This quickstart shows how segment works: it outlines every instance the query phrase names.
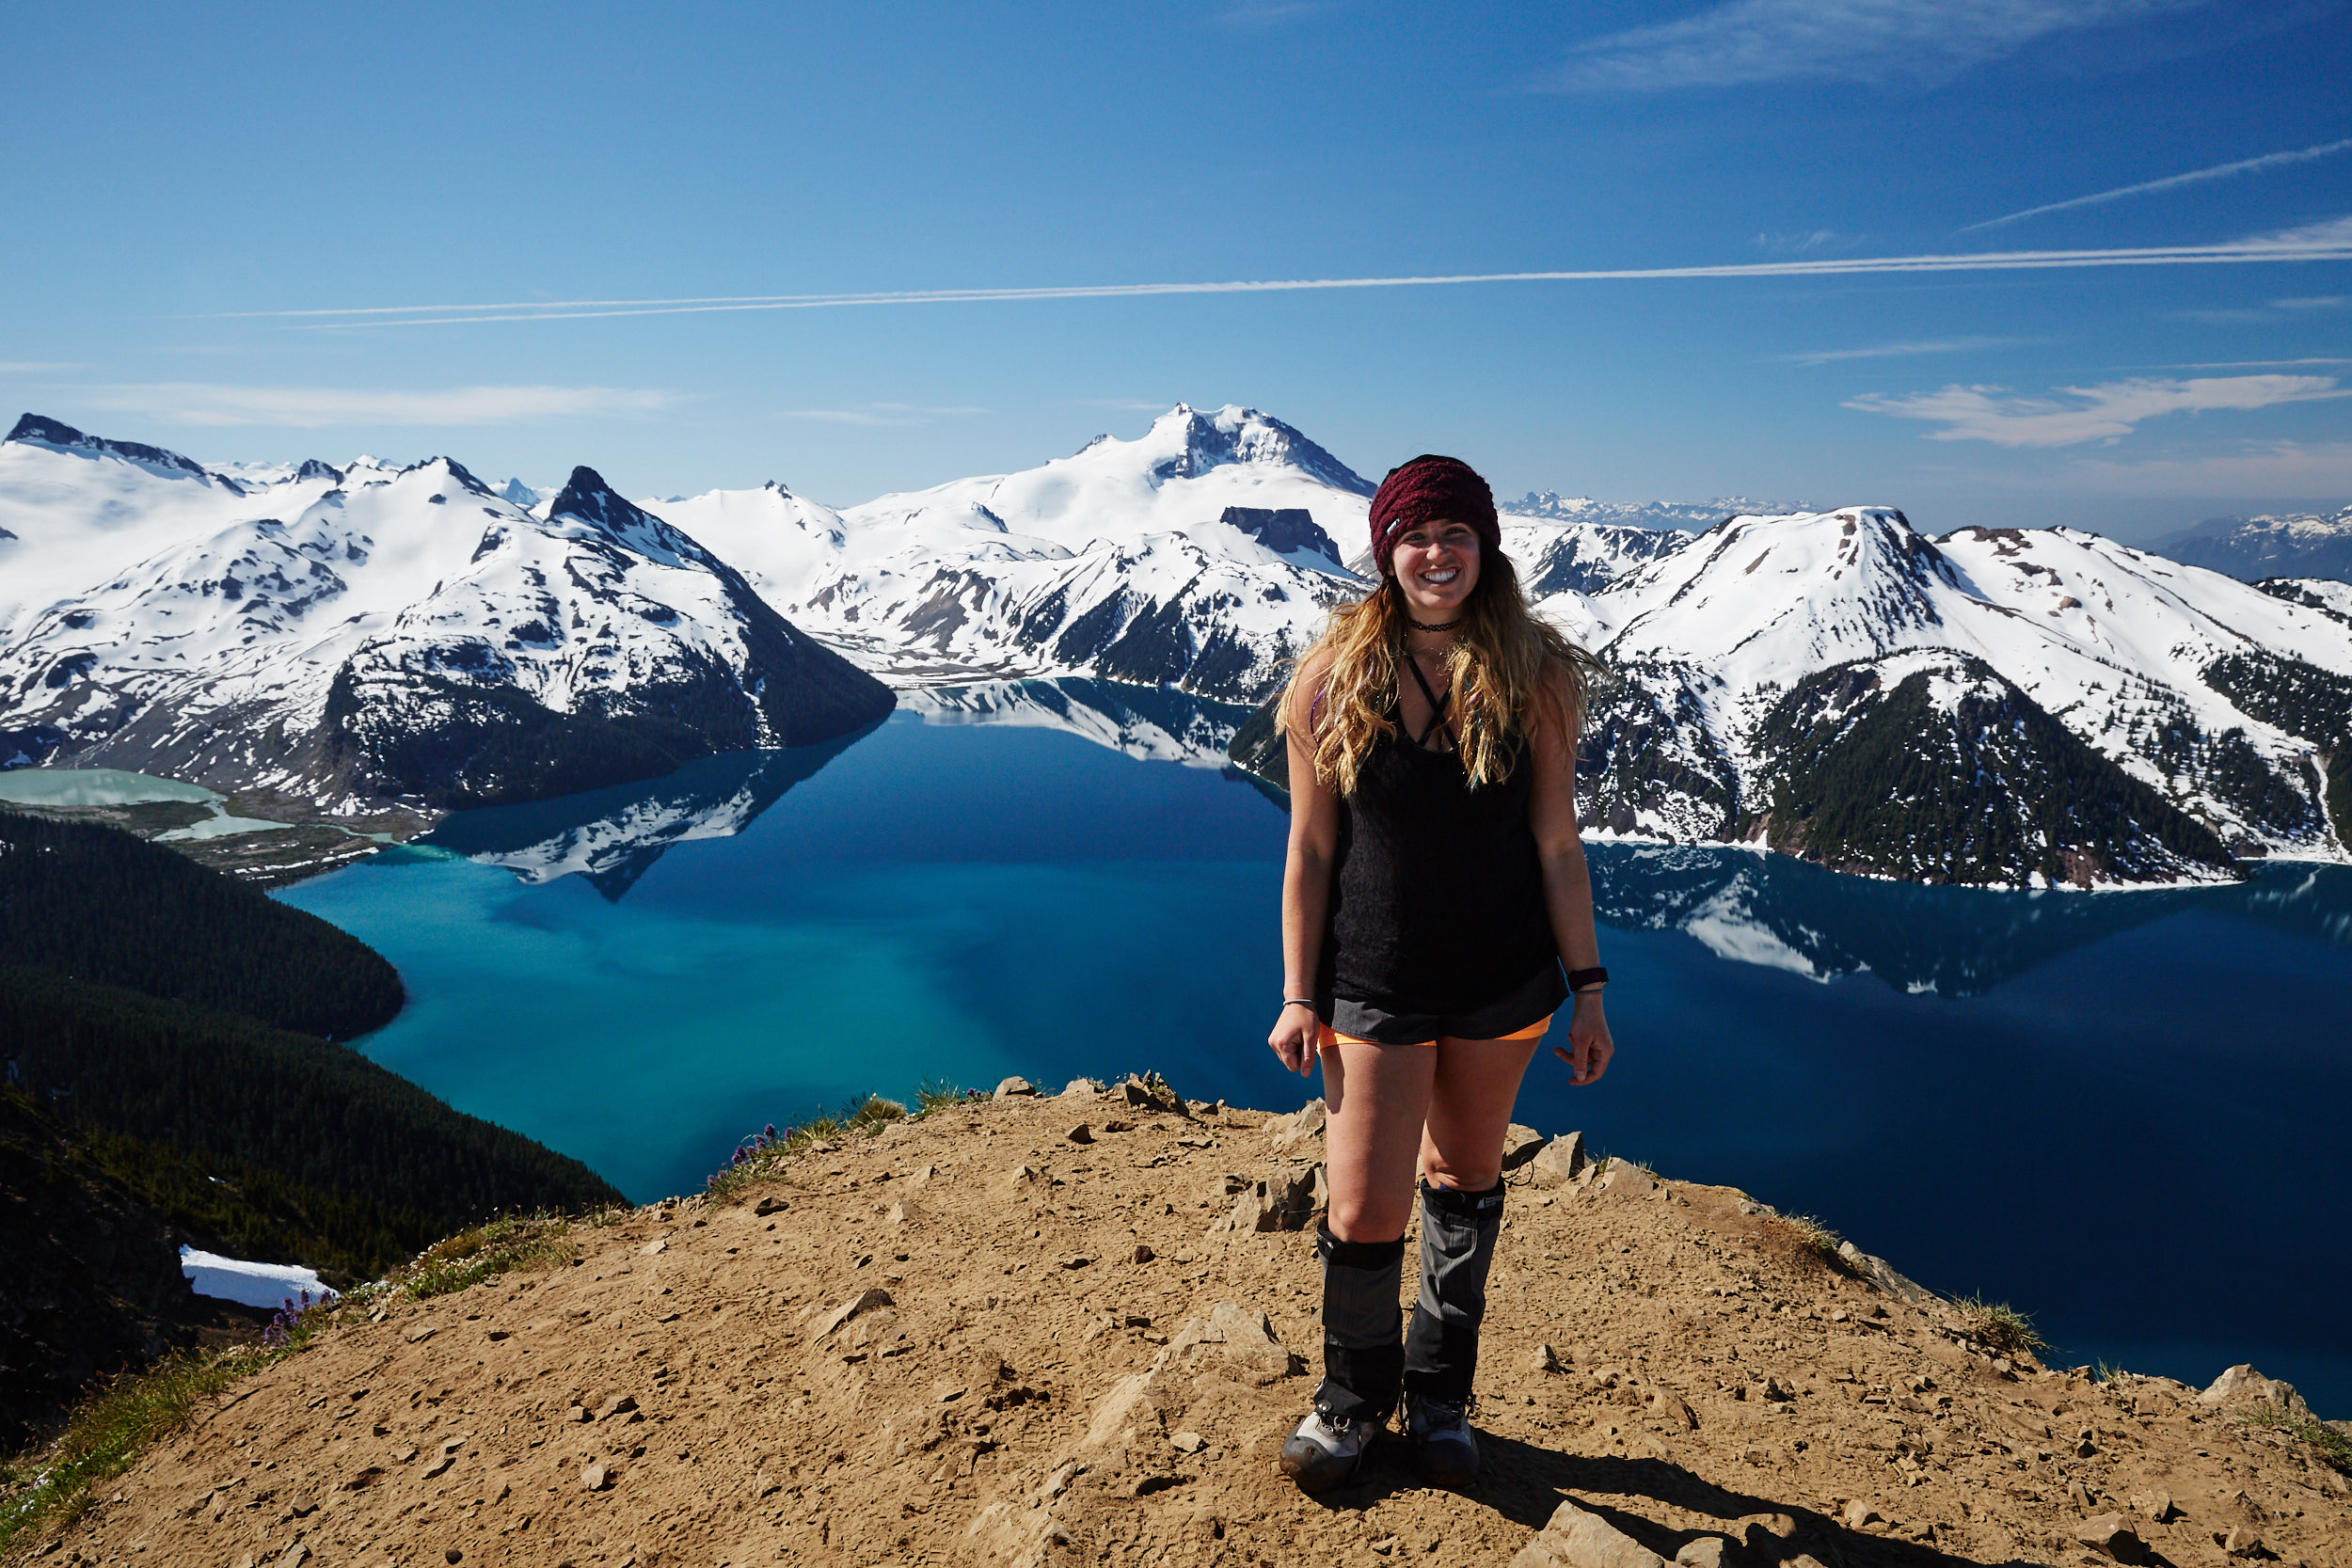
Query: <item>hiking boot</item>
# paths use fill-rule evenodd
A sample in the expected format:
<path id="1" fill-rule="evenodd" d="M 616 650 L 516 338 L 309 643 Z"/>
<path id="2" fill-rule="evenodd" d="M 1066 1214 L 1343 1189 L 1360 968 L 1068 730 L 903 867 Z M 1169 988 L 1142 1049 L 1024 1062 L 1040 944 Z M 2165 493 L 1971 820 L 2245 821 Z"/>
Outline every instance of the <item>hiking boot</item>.
<path id="1" fill-rule="evenodd" d="M 1469 1423 L 1469 1406 L 1406 1393 L 1406 1433 L 1412 1447 L 1416 1468 L 1425 1481 L 1438 1486 L 1455 1487 L 1465 1486 L 1476 1479 L 1480 1463 L 1477 1442 Z"/>
<path id="2" fill-rule="evenodd" d="M 1349 1481 L 1359 1473 L 1369 1451 L 1381 1430 L 1383 1422 L 1369 1416 L 1348 1417 L 1337 1415 L 1319 1402 L 1299 1424 L 1279 1452 L 1279 1467 L 1305 1492 L 1316 1492 Z"/>

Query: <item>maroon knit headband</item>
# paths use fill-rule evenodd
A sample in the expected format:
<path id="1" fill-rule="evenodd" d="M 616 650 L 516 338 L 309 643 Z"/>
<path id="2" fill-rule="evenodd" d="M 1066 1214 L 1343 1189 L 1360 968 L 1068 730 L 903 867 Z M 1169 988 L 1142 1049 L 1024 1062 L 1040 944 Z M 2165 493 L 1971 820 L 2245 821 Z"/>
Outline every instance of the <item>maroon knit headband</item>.
<path id="1" fill-rule="evenodd" d="M 1369 515 L 1374 558 L 1383 577 L 1391 573 L 1391 556 L 1396 541 L 1412 527 L 1440 518 L 1471 526 L 1489 553 L 1502 549 L 1497 510 L 1487 483 L 1466 464 L 1454 458 L 1423 454 L 1390 471 L 1372 502 Z"/>

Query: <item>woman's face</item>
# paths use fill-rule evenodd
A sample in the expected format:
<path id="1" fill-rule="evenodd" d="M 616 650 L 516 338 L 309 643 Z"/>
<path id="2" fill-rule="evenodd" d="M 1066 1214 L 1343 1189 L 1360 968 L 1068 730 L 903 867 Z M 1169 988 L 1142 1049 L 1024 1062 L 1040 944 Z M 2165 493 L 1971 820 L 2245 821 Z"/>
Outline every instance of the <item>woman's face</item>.
<path id="1" fill-rule="evenodd" d="M 1479 577 L 1481 546 L 1477 531 L 1466 523 L 1439 519 L 1412 527 L 1400 537 L 1391 555 L 1391 568 L 1416 620 L 1436 622 L 1451 620 L 1475 586 Z"/>

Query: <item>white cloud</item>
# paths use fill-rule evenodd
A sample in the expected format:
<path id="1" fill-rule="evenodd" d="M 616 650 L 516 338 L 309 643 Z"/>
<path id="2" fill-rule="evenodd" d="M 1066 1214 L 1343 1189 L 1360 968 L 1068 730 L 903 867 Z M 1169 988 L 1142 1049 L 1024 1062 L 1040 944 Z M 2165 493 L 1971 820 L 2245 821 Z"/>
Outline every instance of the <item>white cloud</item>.
<path id="1" fill-rule="evenodd" d="M 2003 388 L 1949 386 L 1938 391 L 1898 396 L 1870 394 L 1847 401 L 1848 408 L 1940 423 L 1946 428 L 1929 433 L 1932 440 L 1982 440 L 2008 447 L 2054 448 L 2121 437 L 2144 420 L 2173 414 L 2222 410 L 2252 410 L 2280 404 L 2352 396 L 2352 389 L 2339 389 L 2335 377 L 2263 374 L 2184 379 L 2140 378 L 2056 390 L 2073 402 L 2013 396 Z"/>
<path id="2" fill-rule="evenodd" d="M 2304 149 L 2262 155 L 2038 206 L 1963 227 L 1958 232 L 1970 232 L 2044 214 L 2307 161 L 2352 150 L 2352 137 Z"/>
<path id="3" fill-rule="evenodd" d="M 0 373 L 31 374 L 72 372 L 90 368 L 81 364 L 63 362 L 0 361 Z"/>
<path id="4" fill-rule="evenodd" d="M 628 415 L 658 411 L 676 402 L 675 394 L 654 389 L 593 387 L 484 386 L 427 391 L 224 385 L 199 383 L 154 383 L 86 388 L 82 397 L 98 407 L 141 414 L 166 422 L 203 426 L 270 426 L 310 428 L 345 425 L 477 426 L 543 420 Z"/>
<path id="5" fill-rule="evenodd" d="M 1901 341 L 1851 349 L 1812 351 L 1786 356 L 1788 362 L 1813 365 L 1853 360 L 1968 352 L 2019 344 L 2029 341 L 2025 339 L 1980 337 L 1939 341 Z"/>
<path id="6" fill-rule="evenodd" d="M 1661 90 L 1798 80 L 1842 80 L 1867 83 L 1947 79 L 1976 65 L 2005 56 L 2045 36 L 2201 8 L 2209 0 L 1731 0 L 1690 18 L 1611 34 L 1583 43 L 1554 81 L 1569 90 Z"/>

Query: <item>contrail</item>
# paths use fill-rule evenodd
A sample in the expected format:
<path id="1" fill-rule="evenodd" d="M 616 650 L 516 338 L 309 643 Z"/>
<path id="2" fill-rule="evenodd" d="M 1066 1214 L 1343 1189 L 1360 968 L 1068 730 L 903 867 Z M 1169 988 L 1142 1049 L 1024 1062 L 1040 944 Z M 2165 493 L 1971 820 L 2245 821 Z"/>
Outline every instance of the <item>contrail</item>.
<path id="1" fill-rule="evenodd" d="M 2323 157 L 2352 149 L 2352 137 L 2298 150 L 2272 153 L 2039 206 L 1963 227 L 1956 232 L 1966 233 L 2048 214 Z"/>
<path id="2" fill-rule="evenodd" d="M 927 304 L 1084 299 L 1511 283 L 1811 277 L 2352 260 L 2352 217 L 2285 234 L 2204 245 L 1784 261 L 1771 262 L 1637 269 L 1600 269 L 1339 278 L 1141 283 L 647 299 L 594 299 L 232 312 L 229 318 L 285 320 L 294 331 Z"/>

